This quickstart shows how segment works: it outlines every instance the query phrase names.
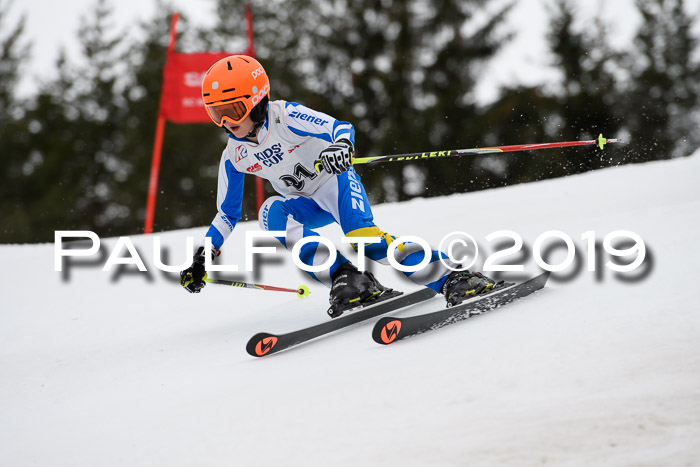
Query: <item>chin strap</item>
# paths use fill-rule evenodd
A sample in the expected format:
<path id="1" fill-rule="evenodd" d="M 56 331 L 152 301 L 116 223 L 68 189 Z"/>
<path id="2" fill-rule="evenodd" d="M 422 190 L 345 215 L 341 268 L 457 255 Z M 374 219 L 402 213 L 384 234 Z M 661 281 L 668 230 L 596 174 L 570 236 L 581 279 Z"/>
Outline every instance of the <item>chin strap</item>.
<path id="1" fill-rule="evenodd" d="M 245 136 L 248 138 L 255 138 L 257 135 L 260 129 L 263 125 L 265 121 L 265 119 L 262 120 L 257 122 L 256 122 L 249 133 Z"/>

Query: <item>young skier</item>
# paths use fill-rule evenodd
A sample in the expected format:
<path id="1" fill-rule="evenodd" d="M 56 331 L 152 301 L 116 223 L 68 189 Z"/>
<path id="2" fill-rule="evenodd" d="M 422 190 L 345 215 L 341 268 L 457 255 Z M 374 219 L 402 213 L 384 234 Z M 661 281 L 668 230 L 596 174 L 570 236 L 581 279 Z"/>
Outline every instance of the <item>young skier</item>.
<path id="1" fill-rule="evenodd" d="M 354 129 L 352 125 L 293 102 L 269 101 L 270 83 L 265 71 L 258 61 L 245 55 L 233 55 L 217 62 L 206 73 L 202 86 L 202 96 L 206 109 L 214 123 L 225 129 L 229 137 L 220 161 L 217 200 L 218 212 L 206 234 L 211 239 L 215 256 L 241 216 L 244 174 L 248 173 L 267 179 L 280 195 L 266 199 L 258 215 L 261 228 L 270 231 L 286 231 L 286 237 L 277 238 L 290 252 L 296 242 L 305 237 L 318 235 L 313 229 L 336 222 L 347 237 L 379 237 L 382 241 L 365 245 L 365 255 L 376 262 L 387 264 L 387 248 L 394 238 L 375 225 L 366 191 L 352 165 L 354 153 Z M 331 288 L 328 315 L 338 317 L 346 310 L 371 301 L 391 290 L 382 286 L 371 273 L 359 271 L 340 253 L 328 270 L 308 274 Z M 447 255 L 433 250 L 429 264 L 420 271 L 404 274 L 413 282 L 430 288 L 445 295 L 449 306 L 494 287 L 494 281 L 477 272 L 450 270 L 439 260 Z M 190 292 L 198 293 L 205 286 L 204 247 L 200 246 L 194 256 L 192 265 L 181 273 L 181 285 Z M 395 260 L 405 266 L 420 264 L 426 252 L 416 243 L 406 243 L 395 251 Z M 309 242 L 300 249 L 300 259 L 307 265 L 325 264 L 329 253 L 316 242 Z M 453 267 L 458 266 L 445 259 Z"/>

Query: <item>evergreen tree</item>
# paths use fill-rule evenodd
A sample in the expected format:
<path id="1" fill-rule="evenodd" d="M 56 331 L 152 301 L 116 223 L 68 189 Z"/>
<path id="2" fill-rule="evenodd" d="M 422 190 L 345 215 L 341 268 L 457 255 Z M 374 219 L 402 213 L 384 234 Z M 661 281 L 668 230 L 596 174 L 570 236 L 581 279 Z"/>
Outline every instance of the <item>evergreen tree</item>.
<path id="1" fill-rule="evenodd" d="M 4 1 L 0 0 L 0 97 L 0 132 L 4 129 L 5 125 L 13 118 L 12 114 L 17 111 L 18 103 L 15 94 L 20 72 L 23 68 L 24 62 L 29 54 L 29 46 L 23 42 L 23 37 L 26 19 L 23 15 L 15 26 L 5 26 L 6 16 L 9 11 L 9 3 Z"/>
<path id="2" fill-rule="evenodd" d="M 485 135 L 483 146 L 490 146 L 542 142 L 559 138 L 559 132 L 564 123 L 562 118 L 558 115 L 559 105 L 556 98 L 546 95 L 540 86 L 517 86 L 504 89 L 501 96 L 492 104 L 481 110 L 482 114 L 478 121 Z M 551 151 L 535 151 L 498 154 L 476 157 L 473 163 L 484 175 L 472 179 L 471 189 L 483 189 L 496 186 L 504 186 L 563 175 L 561 164 L 567 160 L 561 155 L 556 155 Z"/>
<path id="3" fill-rule="evenodd" d="M 548 37 L 555 65 L 561 72 L 561 91 L 554 95 L 556 113 L 547 118 L 559 122 L 557 130 L 550 137 L 562 140 L 594 140 L 601 133 L 610 138 L 617 137 L 622 128 L 623 118 L 619 110 L 622 104 L 622 84 L 617 81 L 615 73 L 623 55 L 612 50 L 607 41 L 608 34 L 605 26 L 598 18 L 579 32 L 574 30 L 574 11 L 570 0 L 557 0 Z M 556 161 L 557 170 L 549 173 L 556 176 L 592 170 L 624 161 L 624 154 L 619 147 L 608 146 L 603 154 L 596 154 L 593 148 L 570 149 L 552 152 L 552 159 Z"/>
<path id="4" fill-rule="evenodd" d="M 534 87 L 519 87 L 507 89 L 496 103 L 484 113 L 489 128 L 490 144 L 499 144 L 506 138 L 524 142 L 581 140 L 595 139 L 601 133 L 610 138 L 619 136 L 624 121 L 621 114 L 623 84 L 616 80 L 622 55 L 609 47 L 605 25 L 597 20 L 578 31 L 574 26 L 575 15 L 572 2 L 566 0 L 559 0 L 552 6 L 550 25 L 547 36 L 554 65 L 561 75 L 557 85 L 541 85 Z M 626 152 L 609 145 L 602 154 L 590 147 L 530 153 L 518 153 L 493 157 L 506 166 L 503 184 L 524 182 L 572 174 L 623 162 Z"/>
<path id="5" fill-rule="evenodd" d="M 90 229 L 102 234 L 122 232 L 128 224 L 129 207 L 119 199 L 131 168 L 121 157 L 124 140 L 120 128 L 125 112 L 125 100 L 121 97 L 120 78 L 124 73 L 123 62 L 119 47 L 124 33 L 113 33 L 109 24 L 111 13 L 105 0 L 99 0 L 79 32 L 83 61 L 80 65 L 70 65 L 62 54 L 55 66 L 59 76 L 40 89 L 36 101 L 27 114 L 30 130 L 36 129 L 30 154 L 35 154 L 42 161 L 22 185 L 22 196 L 31 220 L 31 231 L 42 240 L 52 239 L 54 229 Z"/>
<path id="6" fill-rule="evenodd" d="M 482 73 L 486 64 L 512 36 L 500 32 L 498 25 L 502 23 L 513 3 L 503 5 L 493 13 L 487 13 L 496 2 L 474 1 L 451 1 L 429 2 L 433 7 L 433 16 L 417 23 L 414 35 L 422 39 L 415 56 L 419 58 L 418 72 L 425 76 L 416 97 L 428 103 L 415 109 L 419 118 L 415 132 L 427 132 L 431 148 L 465 148 L 485 145 L 486 132 L 479 121 L 480 113 L 472 93 L 478 81 L 485 78 Z M 472 190 L 499 183 L 492 167 L 483 164 L 484 158 L 460 158 L 460 159 L 440 161 L 426 166 L 431 195 L 442 195 Z M 434 63 L 425 57 L 435 57 Z M 483 17 L 477 20 L 477 13 L 481 13 Z"/>
<path id="7" fill-rule="evenodd" d="M 107 233 L 122 231 L 129 223 L 130 209 L 128 203 L 122 202 L 121 197 L 129 187 L 127 183 L 132 167 L 123 157 L 124 138 L 123 124 L 127 109 L 126 100 L 122 94 L 124 83 L 120 79 L 124 72 L 124 54 L 122 40 L 127 35 L 120 31 L 113 32 L 111 25 L 112 10 L 105 0 L 98 0 L 90 18 L 80 29 L 78 34 L 83 50 L 85 64 L 77 67 L 74 84 L 69 94 L 74 94 L 79 125 L 91 132 L 84 137 L 85 146 L 76 157 L 85 161 L 78 182 L 85 191 L 76 199 L 81 218 L 89 220 L 89 224 Z"/>
<path id="8" fill-rule="evenodd" d="M 10 9 L 10 3 L 0 0 L 0 146 L 2 153 L 2 164 L 0 164 L 0 223 L 0 242 L 17 241 L 30 234 L 30 217 L 25 208 L 23 193 L 23 184 L 41 162 L 41 156 L 29 150 L 32 133 L 36 133 L 36 127 L 28 128 L 26 117 L 26 99 L 17 97 L 17 86 L 21 74 L 25 69 L 26 61 L 29 57 L 30 47 L 24 40 L 25 17 L 23 17 L 14 25 L 8 25 L 6 16 Z"/>
<path id="9" fill-rule="evenodd" d="M 698 61 L 696 57 L 698 41 L 691 33 L 693 21 L 686 11 L 684 0 L 637 0 L 636 5 L 642 16 L 643 22 L 635 38 L 635 49 L 629 64 L 634 78 L 626 110 L 631 135 L 641 161 L 687 155 L 700 146 L 700 134 L 697 130 L 700 125 L 700 91 Z"/>

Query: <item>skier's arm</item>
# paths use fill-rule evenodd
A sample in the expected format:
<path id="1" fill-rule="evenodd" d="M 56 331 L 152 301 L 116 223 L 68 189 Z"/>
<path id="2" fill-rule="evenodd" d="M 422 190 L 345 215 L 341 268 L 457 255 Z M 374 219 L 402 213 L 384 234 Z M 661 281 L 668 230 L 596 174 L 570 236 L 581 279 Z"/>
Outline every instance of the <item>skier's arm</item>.
<path id="1" fill-rule="evenodd" d="M 239 172 L 235 169 L 228 156 L 225 150 L 220 163 L 218 178 L 217 205 L 218 211 L 207 232 L 205 237 L 211 237 L 213 248 L 220 249 L 223 244 L 233 230 L 236 224 L 241 217 L 241 211 L 243 195 L 244 179 L 244 174 Z"/>
<path id="2" fill-rule="evenodd" d="M 212 259 L 218 255 L 218 251 L 231 233 L 237 222 L 241 217 L 241 207 L 242 203 L 244 174 L 236 171 L 228 157 L 227 151 L 224 151 L 220 164 L 218 182 L 217 202 L 218 212 L 206 234 L 212 241 Z M 180 281 L 182 286 L 191 293 L 199 293 L 205 285 L 204 278 L 206 274 L 205 265 L 205 256 L 204 246 L 200 245 L 194 255 L 192 265 L 180 273 Z"/>

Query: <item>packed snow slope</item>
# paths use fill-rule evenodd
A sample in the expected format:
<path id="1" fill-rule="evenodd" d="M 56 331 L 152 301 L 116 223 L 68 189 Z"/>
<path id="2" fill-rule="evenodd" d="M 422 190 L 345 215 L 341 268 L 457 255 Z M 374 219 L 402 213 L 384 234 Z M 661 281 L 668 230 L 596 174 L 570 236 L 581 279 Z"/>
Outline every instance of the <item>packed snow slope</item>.
<path id="1" fill-rule="evenodd" d="M 373 343 L 370 323 L 266 358 L 252 359 L 243 348 L 256 331 L 285 332 L 326 320 L 327 291 L 297 270 L 285 253 L 264 261 L 257 274 L 241 273 L 231 277 L 290 287 L 309 283 L 312 297 L 302 301 L 292 295 L 209 285 L 200 295 L 190 295 L 154 268 L 152 236 L 132 237 L 150 272 L 115 275 L 100 270 L 117 239 L 102 239 L 103 259 L 68 269 L 68 277 L 54 271 L 54 245 L 0 245 L 0 466 L 296 466 L 615 465 L 697 465 L 700 460 L 700 313 L 698 270 L 700 232 L 700 154 L 685 159 L 613 168 L 571 177 L 481 192 L 376 206 L 375 219 L 383 229 L 398 235 L 419 235 L 435 245 L 448 231 L 470 232 L 488 254 L 487 234 L 506 228 L 522 235 L 528 250 L 504 260 L 526 259 L 526 277 L 538 273 L 531 251 L 536 236 L 555 228 L 574 238 L 580 263 L 552 277 L 545 290 L 499 310 L 386 347 Z M 603 266 L 609 257 L 603 253 L 595 272 L 587 272 L 585 232 L 594 230 L 597 240 L 620 228 L 638 233 L 649 250 L 640 271 L 619 275 Z M 185 262 L 185 236 L 203 236 L 204 228 L 158 235 L 170 253 L 167 264 Z M 253 222 L 239 224 L 225 246 L 224 263 L 243 265 L 244 233 L 259 227 Z M 389 267 L 372 267 L 383 282 L 408 292 L 416 289 Z M 404 315 L 445 307 L 441 296 Z M 329 226 L 320 232 L 340 243 L 340 230 Z M 561 260 L 565 250 L 558 249 L 550 262 Z"/>

